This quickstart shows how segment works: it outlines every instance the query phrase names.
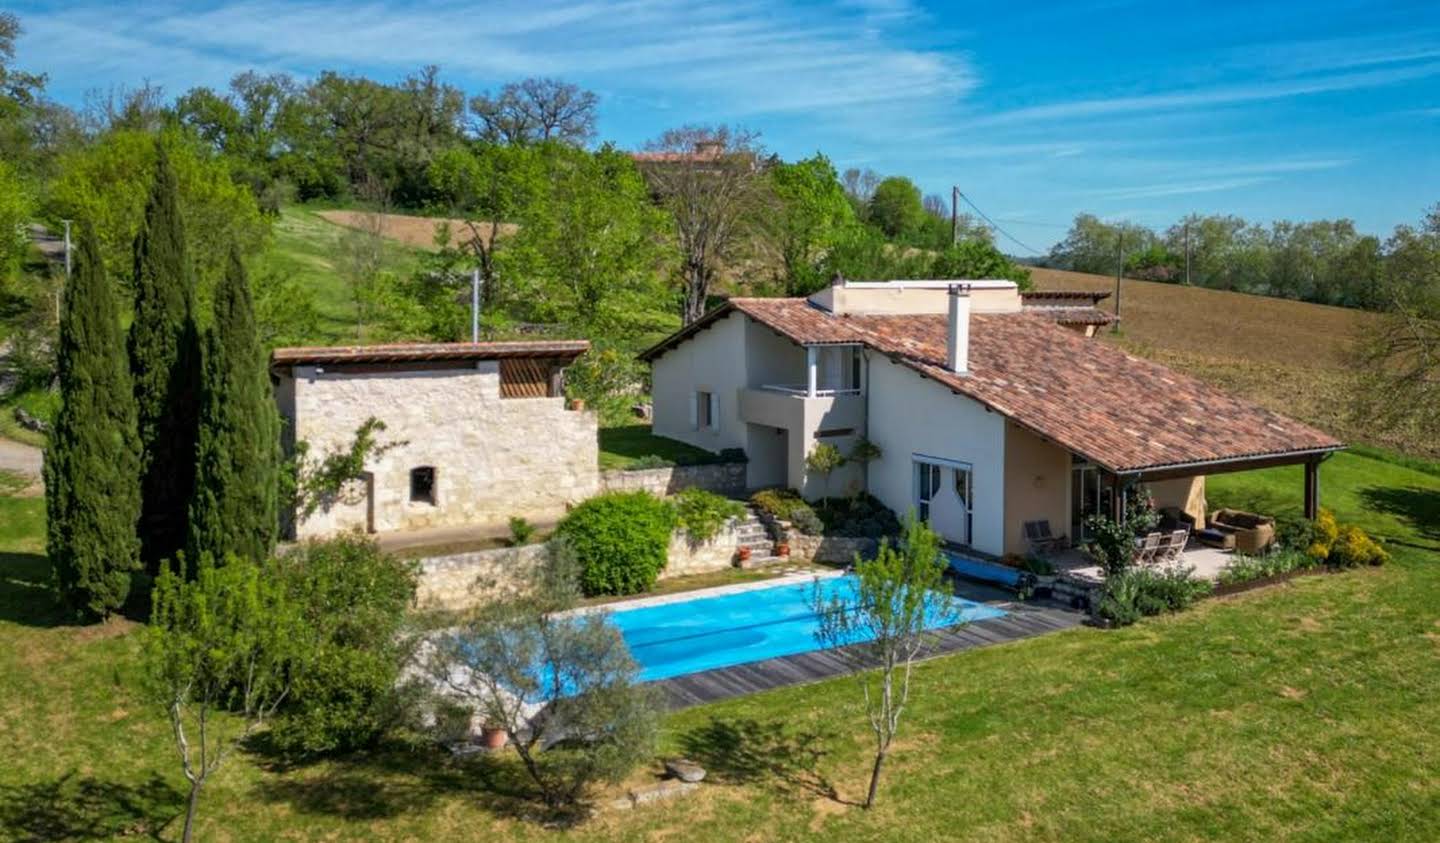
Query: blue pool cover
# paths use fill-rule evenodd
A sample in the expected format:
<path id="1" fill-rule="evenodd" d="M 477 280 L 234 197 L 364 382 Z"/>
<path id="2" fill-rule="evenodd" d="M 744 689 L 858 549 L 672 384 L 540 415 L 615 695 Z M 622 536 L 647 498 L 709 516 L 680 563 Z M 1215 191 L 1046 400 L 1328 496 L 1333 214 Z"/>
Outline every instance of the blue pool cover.
<path id="1" fill-rule="evenodd" d="M 609 615 L 641 668 L 642 681 L 658 680 L 700 671 L 818 650 L 814 635 L 818 622 L 812 607 L 813 581 L 809 581 L 616 611 Z M 1004 616 L 1005 611 L 956 597 L 952 612 L 936 612 L 931 627 Z M 824 597 L 854 593 L 855 580 L 851 575 L 819 580 Z M 870 640 L 871 635 L 854 641 Z"/>
<path id="2" fill-rule="evenodd" d="M 979 581 L 999 584 L 1013 588 L 1020 583 L 1022 572 L 1008 566 L 973 559 L 953 553 L 945 553 L 949 566 L 956 574 Z"/>

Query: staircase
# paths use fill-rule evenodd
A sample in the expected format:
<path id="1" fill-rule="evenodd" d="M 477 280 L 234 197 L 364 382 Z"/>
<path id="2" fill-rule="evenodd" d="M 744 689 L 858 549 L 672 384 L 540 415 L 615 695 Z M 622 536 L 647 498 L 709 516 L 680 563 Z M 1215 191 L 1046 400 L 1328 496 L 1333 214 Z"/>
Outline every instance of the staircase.
<path id="1" fill-rule="evenodd" d="M 774 554 L 775 541 L 760 518 L 752 505 L 746 504 L 746 512 L 736 525 L 738 547 L 750 549 L 751 557 L 743 562 L 737 561 L 737 567 L 748 569 L 778 563 L 782 559 Z"/>

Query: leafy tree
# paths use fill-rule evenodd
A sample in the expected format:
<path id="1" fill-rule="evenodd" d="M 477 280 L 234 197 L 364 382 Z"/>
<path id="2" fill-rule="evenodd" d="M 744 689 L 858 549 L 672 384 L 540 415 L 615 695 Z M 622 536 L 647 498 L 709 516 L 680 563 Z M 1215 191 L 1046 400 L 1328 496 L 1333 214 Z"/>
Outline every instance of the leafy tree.
<path id="1" fill-rule="evenodd" d="M 861 686 L 867 716 L 875 738 L 875 752 L 865 804 L 868 810 L 875 802 L 882 771 L 910 698 L 912 665 L 933 638 L 931 630 L 962 621 L 952 593 L 946 588 L 939 536 L 912 513 L 906 518 L 903 535 L 897 547 L 884 539 L 876 558 L 866 561 L 856 555 L 854 590 L 844 586 L 827 592 L 817 579 L 811 602 L 819 623 L 815 634 L 817 642 L 843 659 Z"/>
<path id="2" fill-rule="evenodd" d="M 406 633 L 406 619 L 416 591 L 418 565 L 383 553 L 373 540 L 355 533 L 324 541 L 310 541 L 271 562 L 267 573 L 283 583 L 287 598 L 299 615 L 302 629 L 292 643 L 291 668 L 294 678 L 290 694 L 278 710 L 269 737 L 280 751 L 301 755 L 349 751 L 372 745 L 402 718 L 413 689 L 401 681 L 401 671 L 412 651 L 412 640 Z"/>
<path id="3" fill-rule="evenodd" d="M 177 182 L 163 144 L 156 142 L 154 180 L 134 249 L 135 312 L 128 343 L 140 438 L 142 507 L 139 528 L 142 559 L 155 570 L 160 562 L 184 548 L 188 537 L 188 510 L 195 486 L 201 360 L 198 334 L 194 317 L 194 278 L 180 213 Z"/>
<path id="4" fill-rule="evenodd" d="M 780 260 L 783 288 L 787 296 L 807 295 L 822 286 L 825 280 L 822 258 L 846 229 L 856 225 L 856 216 L 832 165 L 826 157 L 818 155 L 793 163 L 778 163 L 771 167 L 769 173 L 772 188 L 780 203 L 773 222 L 773 234 Z"/>
<path id="5" fill-rule="evenodd" d="M 575 563 L 561 547 L 551 554 L 529 595 L 485 605 L 462 626 L 438 637 L 429 666 L 438 683 L 488 727 L 504 730 L 544 803 L 556 811 L 572 817 L 585 811 L 583 801 L 594 782 L 618 781 L 653 753 L 658 721 L 658 701 L 650 688 L 637 684 L 639 672 L 621 637 L 603 613 L 565 614 L 577 601 Z"/>
<path id="6" fill-rule="evenodd" d="M 726 127 L 687 126 L 670 130 L 646 146 L 649 154 L 642 159 L 642 168 L 656 196 L 672 216 L 676 246 L 680 254 L 681 316 L 686 325 L 694 322 L 706 312 L 710 290 L 722 266 L 736 259 L 765 214 L 771 197 L 756 134 Z"/>
<path id="7" fill-rule="evenodd" d="M 314 288 L 291 274 L 273 268 L 260 271 L 251 282 L 257 334 L 261 347 L 267 349 L 283 346 L 301 345 L 312 342 L 319 333 L 321 320 Z"/>
<path id="8" fill-rule="evenodd" d="M 0 159 L 0 291 L 4 290 L 4 284 L 15 271 L 28 246 L 28 239 L 24 233 L 24 226 L 33 218 L 34 202 L 30 188 L 22 179 L 14 167 Z"/>
<path id="9" fill-rule="evenodd" d="M 548 78 L 531 78 L 505 85 L 497 94 L 481 94 L 470 100 L 470 110 L 476 119 L 478 135 L 491 143 L 521 145 L 552 141 L 579 146 L 586 144 L 594 135 L 598 99 L 595 94 L 559 80 Z"/>
<path id="10" fill-rule="evenodd" d="M 1156 236 L 1148 228 L 1129 222 L 1106 223 L 1091 213 L 1077 215 L 1065 239 L 1052 248 L 1048 259 L 1053 265 L 1075 271 L 1102 274 L 1115 274 L 1118 260 L 1146 250 L 1155 242 Z"/>
<path id="11" fill-rule="evenodd" d="M 45 454 L 44 475 L 47 504 L 47 554 L 54 570 L 55 584 L 64 603 L 81 614 L 103 617 L 121 606 L 128 595 L 131 573 L 138 568 L 139 547 L 134 529 L 140 512 L 139 459 L 134 396 L 124 354 L 117 310 L 93 229 L 86 225 L 81 228 L 76 273 L 64 292 L 57 357 L 57 370 L 62 404 L 53 426 Z"/>
<path id="12" fill-rule="evenodd" d="M 1029 289 L 1030 272 L 1010 259 L 987 240 L 969 239 L 939 251 L 930 263 L 923 277 L 938 279 L 1008 279 L 1016 282 L 1021 289 Z"/>
<path id="13" fill-rule="evenodd" d="M 537 196 L 514 218 L 520 227 L 496 262 L 499 273 L 512 280 L 513 310 L 530 321 L 566 324 L 586 336 L 601 338 L 627 338 L 654 328 L 653 303 L 665 295 L 657 270 L 664 253 L 665 215 L 650 202 L 646 184 L 630 157 L 608 145 L 594 153 L 551 143 L 539 150 L 546 171 Z"/>
<path id="14" fill-rule="evenodd" d="M 46 81 L 46 76 L 16 69 L 12 64 L 15 54 L 15 43 L 22 31 L 19 18 L 11 12 L 0 10 L 0 161 L 18 161 L 29 153 L 33 144 L 30 120 L 40 101 Z"/>
<path id="15" fill-rule="evenodd" d="M 227 553 L 258 561 L 268 557 L 274 547 L 278 525 L 277 503 L 279 448 L 279 421 L 271 389 L 264 352 L 259 342 L 247 279 L 238 252 L 232 254 L 230 269 L 216 290 L 214 323 L 206 338 L 201 391 L 194 494 L 189 507 L 188 557 L 198 558 L 207 553 L 219 559 Z"/>
<path id="16" fill-rule="evenodd" d="M 845 457 L 837 447 L 828 443 L 822 443 L 815 446 L 806 456 L 804 461 L 807 471 L 821 475 L 825 485 L 827 499 L 829 496 L 829 487 L 832 474 L 845 464 Z"/>
<path id="17" fill-rule="evenodd" d="M 224 271 L 230 249 L 237 244 L 244 255 L 256 254 L 267 239 L 268 227 L 249 191 L 233 181 L 228 161 L 204 150 L 174 131 L 163 134 L 158 145 L 153 134 L 129 130 L 110 132 L 94 144 L 62 156 L 57 165 L 60 175 L 49 187 L 43 209 L 48 217 L 91 220 L 95 226 L 110 277 L 130 279 L 134 268 L 134 243 L 142 228 L 153 187 L 159 147 L 165 150 L 177 195 L 177 206 L 184 221 L 185 249 L 191 260 L 201 306 L 208 303 L 210 291 Z"/>
<path id="18" fill-rule="evenodd" d="M 290 668 L 292 643 L 304 632 L 303 623 L 286 596 L 283 583 L 250 560 L 232 557 L 218 568 L 208 556 L 200 559 L 192 582 L 167 564 L 154 584 L 151 622 L 144 634 L 144 663 L 151 694 L 165 711 L 190 790 L 182 840 L 191 841 L 202 789 L 235 747 L 267 721 L 288 696 L 292 674 Z"/>
<path id="19" fill-rule="evenodd" d="M 867 221 L 876 226 L 890 238 L 910 242 L 919 234 L 926 217 L 919 188 L 908 178 L 893 176 L 880 181 L 867 203 Z"/>

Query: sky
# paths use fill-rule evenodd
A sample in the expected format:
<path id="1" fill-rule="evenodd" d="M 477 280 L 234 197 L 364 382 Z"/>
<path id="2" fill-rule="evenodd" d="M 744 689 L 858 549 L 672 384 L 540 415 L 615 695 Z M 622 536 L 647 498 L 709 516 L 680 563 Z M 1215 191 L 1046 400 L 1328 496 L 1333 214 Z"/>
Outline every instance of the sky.
<path id="1" fill-rule="evenodd" d="M 562 78 L 599 94 L 599 137 L 633 149 L 674 125 L 726 123 L 758 131 L 766 148 L 791 160 L 823 151 L 836 165 L 910 176 L 927 192 L 948 196 L 954 184 L 1002 229 L 998 244 L 1017 256 L 1048 250 L 1079 211 L 1163 228 L 1187 213 L 1230 213 L 1257 221 L 1346 217 L 1381 237 L 1440 201 L 1440 3 L 1331 0 L 1142 3 L 1121 1 L 940 3 L 917 0 L 735 0 L 713 4 L 687 0 L 550 0 L 380 3 L 363 0 L 214 0 L 204 3 L 7 0 L 25 27 L 15 65 L 49 73 L 51 96 L 78 106 L 88 91 L 151 82 L 173 97 L 197 85 L 220 87 L 241 70 L 286 71 L 304 79 L 328 68 L 393 81 L 426 64 L 436 64 L 445 80 L 475 94 L 530 75 Z"/>

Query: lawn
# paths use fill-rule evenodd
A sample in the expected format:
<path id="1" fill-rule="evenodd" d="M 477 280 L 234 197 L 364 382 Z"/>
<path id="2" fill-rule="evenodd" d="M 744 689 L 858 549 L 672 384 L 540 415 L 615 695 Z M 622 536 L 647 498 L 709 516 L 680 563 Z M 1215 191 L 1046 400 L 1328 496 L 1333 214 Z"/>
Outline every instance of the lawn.
<path id="1" fill-rule="evenodd" d="M 864 793 L 867 735 L 853 684 L 845 680 L 792 688 L 677 713 L 665 721 L 663 753 L 696 756 L 712 773 L 697 795 L 663 806 L 602 815 L 568 834 L 534 824 L 508 764 L 452 761 L 421 744 L 397 746 L 359 757 L 287 768 L 253 755 L 236 755 L 203 798 L 199 839 L 832 840 L 1385 840 L 1432 841 L 1440 818 L 1440 616 L 1440 477 L 1365 457 L 1343 454 L 1325 464 L 1321 488 L 1338 515 L 1388 537 L 1396 562 L 1384 568 L 1301 578 L 1114 632 L 1085 628 L 937 659 L 919 668 L 911 707 L 876 809 L 867 813 L 849 804 Z M 32 500 L 0 502 L 0 548 L 5 566 L 0 604 L 0 733 L 7 736 L 6 764 L 0 765 L 0 826 L 16 838 L 144 835 L 174 839 L 183 783 L 161 717 L 139 694 L 133 624 L 63 627 L 39 587 L 48 576 L 40 554 L 40 503 Z M 1299 473 L 1280 469 L 1214 479 L 1211 503 L 1285 510 L 1299 506 Z"/>
<path id="2" fill-rule="evenodd" d="M 634 468 L 643 460 L 663 460 L 675 465 L 700 465 L 720 462 L 719 456 L 699 448 L 678 441 L 653 434 L 649 425 L 638 424 L 603 428 L 599 429 L 599 461 L 601 470 Z"/>

